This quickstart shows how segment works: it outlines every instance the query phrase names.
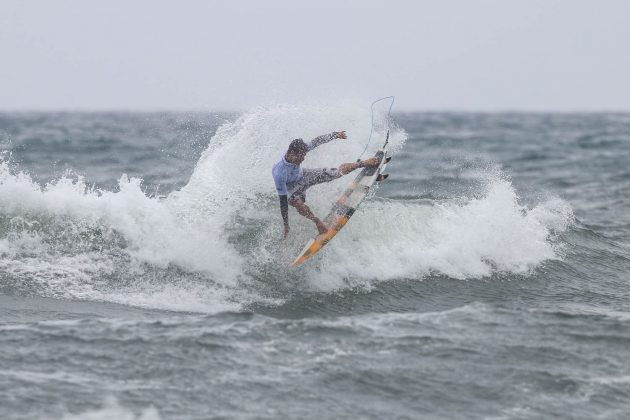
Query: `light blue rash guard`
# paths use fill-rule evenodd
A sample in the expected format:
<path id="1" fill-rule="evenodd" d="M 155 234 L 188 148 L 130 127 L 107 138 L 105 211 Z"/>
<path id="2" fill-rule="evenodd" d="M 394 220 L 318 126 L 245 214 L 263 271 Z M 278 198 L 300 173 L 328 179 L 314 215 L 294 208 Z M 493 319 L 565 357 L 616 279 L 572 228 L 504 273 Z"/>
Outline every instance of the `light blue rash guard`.
<path id="1" fill-rule="evenodd" d="M 298 165 L 287 162 L 284 155 L 280 159 L 273 167 L 272 172 L 277 192 L 279 196 L 288 195 L 288 193 L 297 182 L 303 178 L 303 169 Z M 326 143 L 336 138 L 336 133 L 321 135 L 307 143 L 308 151 L 312 150 L 316 147 Z"/>

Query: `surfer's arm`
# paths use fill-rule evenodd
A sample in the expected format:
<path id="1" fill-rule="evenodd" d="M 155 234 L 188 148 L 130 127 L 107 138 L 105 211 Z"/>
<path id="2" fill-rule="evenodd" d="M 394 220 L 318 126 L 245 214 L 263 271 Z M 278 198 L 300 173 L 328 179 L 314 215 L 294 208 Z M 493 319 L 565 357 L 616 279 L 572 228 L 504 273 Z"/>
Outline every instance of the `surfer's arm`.
<path id="1" fill-rule="evenodd" d="M 288 199 L 287 176 L 286 172 L 281 170 L 277 170 L 274 167 L 273 173 L 274 181 L 278 195 L 279 196 L 281 213 L 283 219 L 284 225 L 284 237 L 286 238 L 289 230 L 288 213 Z"/>
<path id="2" fill-rule="evenodd" d="M 308 149 L 309 151 L 321 145 L 329 142 L 337 138 L 342 139 L 346 139 L 347 137 L 345 131 L 340 131 L 322 135 L 315 138 L 311 140 L 308 144 Z"/>
<path id="3" fill-rule="evenodd" d="M 288 214 L 288 200 L 287 195 L 281 195 L 279 196 L 280 202 L 280 208 L 285 228 L 285 230 L 289 227 Z"/>

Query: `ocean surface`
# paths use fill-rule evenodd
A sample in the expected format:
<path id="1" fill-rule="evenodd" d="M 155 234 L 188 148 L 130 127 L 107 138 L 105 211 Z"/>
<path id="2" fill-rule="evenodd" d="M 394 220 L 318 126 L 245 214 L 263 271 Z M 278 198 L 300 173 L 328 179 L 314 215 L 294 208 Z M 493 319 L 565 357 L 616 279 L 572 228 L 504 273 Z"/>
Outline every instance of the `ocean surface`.
<path id="1" fill-rule="evenodd" d="M 348 138 L 321 146 L 308 155 L 303 167 L 332 167 L 358 158 L 370 134 L 371 114 L 366 104 L 304 104 L 261 107 L 242 113 L 0 112 L 0 418 L 4 419 L 323 419 L 630 419 L 630 113 L 392 113 L 390 177 L 361 205 L 345 229 L 315 258 L 297 269 L 288 266 L 317 228 L 290 209 L 290 238 L 282 241 L 282 222 L 270 170 L 294 137 L 311 138 L 330 131 L 347 130 Z M 353 175 L 308 190 L 307 203 L 322 217 Z M 382 143 L 388 123 L 379 109 L 366 158 Z"/>

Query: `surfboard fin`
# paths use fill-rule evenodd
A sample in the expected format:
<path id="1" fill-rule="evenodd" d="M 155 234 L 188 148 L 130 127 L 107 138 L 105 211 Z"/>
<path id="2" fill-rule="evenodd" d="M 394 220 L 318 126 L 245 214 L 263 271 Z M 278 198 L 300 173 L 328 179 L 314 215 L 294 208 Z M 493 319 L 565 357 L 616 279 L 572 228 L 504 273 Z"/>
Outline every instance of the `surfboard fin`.
<path id="1" fill-rule="evenodd" d="M 383 181 L 388 178 L 389 174 L 379 174 L 376 179 L 377 182 Z"/>
<path id="2" fill-rule="evenodd" d="M 389 163 L 391 159 L 391 155 L 389 158 L 388 156 L 385 160 L 385 163 Z"/>

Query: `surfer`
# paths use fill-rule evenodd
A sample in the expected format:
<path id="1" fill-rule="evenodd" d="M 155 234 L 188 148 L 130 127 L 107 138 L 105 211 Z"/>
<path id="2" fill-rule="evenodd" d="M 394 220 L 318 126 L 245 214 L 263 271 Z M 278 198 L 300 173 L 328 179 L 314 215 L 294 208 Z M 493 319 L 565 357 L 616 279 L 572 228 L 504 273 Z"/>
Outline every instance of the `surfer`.
<path id="1" fill-rule="evenodd" d="M 308 188 L 314 185 L 331 181 L 362 167 L 377 166 L 380 162 L 379 158 L 375 157 L 365 160 L 352 163 L 343 163 L 337 168 L 304 169 L 300 167 L 308 151 L 313 149 L 334 139 L 347 139 L 346 131 L 341 131 L 319 136 L 307 143 L 300 139 L 296 139 L 291 142 L 287 151 L 280 161 L 274 165 L 272 172 L 277 192 L 279 196 L 281 213 L 284 223 L 284 239 L 289 234 L 288 205 L 295 207 L 299 214 L 314 222 L 320 234 L 326 233 L 328 228 L 320 219 L 316 217 L 305 203 L 306 199 L 305 193 Z"/>

